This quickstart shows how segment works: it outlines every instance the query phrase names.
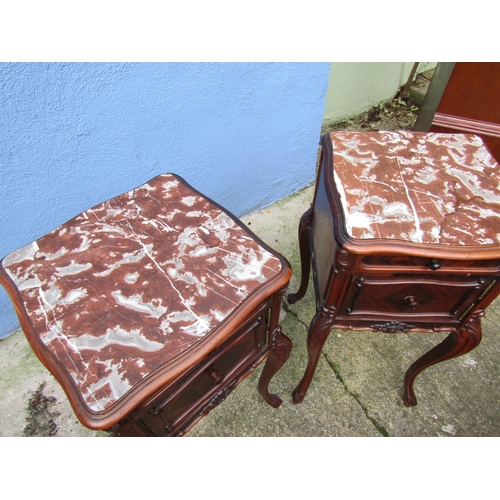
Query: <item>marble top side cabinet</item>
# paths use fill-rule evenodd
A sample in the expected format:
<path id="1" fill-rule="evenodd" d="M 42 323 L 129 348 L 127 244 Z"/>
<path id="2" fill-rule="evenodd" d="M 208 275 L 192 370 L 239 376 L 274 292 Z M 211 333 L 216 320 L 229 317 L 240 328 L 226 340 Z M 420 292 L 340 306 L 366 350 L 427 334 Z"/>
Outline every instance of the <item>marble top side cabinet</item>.
<path id="1" fill-rule="evenodd" d="M 312 380 L 321 350 L 331 330 L 335 328 L 393 333 L 450 331 L 444 341 L 413 363 L 406 373 L 404 383 L 404 403 L 409 406 L 417 404 L 412 384 L 419 372 L 436 363 L 465 354 L 479 344 L 481 337 L 481 316 L 500 291 L 500 168 L 479 137 L 471 134 L 449 134 L 406 131 L 388 132 L 335 132 L 322 137 L 322 154 L 312 206 L 302 217 L 299 227 L 302 274 L 299 290 L 287 298 L 292 305 L 303 297 L 307 288 L 311 259 L 316 298 L 316 313 L 311 322 L 308 335 L 308 364 L 303 378 L 293 393 L 295 403 L 302 401 Z"/>
<path id="2" fill-rule="evenodd" d="M 259 392 L 268 403 L 277 408 L 282 400 L 268 391 L 269 382 L 289 356 L 292 346 L 278 324 L 281 300 L 290 279 L 291 269 L 287 261 L 261 241 L 232 214 L 194 189 L 175 174 L 163 174 L 132 190 L 85 211 L 48 234 L 5 257 L 0 265 L 0 282 L 9 293 L 28 341 L 39 358 L 60 383 L 81 423 L 92 429 L 108 430 L 117 436 L 181 436 L 226 397 L 228 393 L 260 363 L 266 361 L 258 385 Z"/>

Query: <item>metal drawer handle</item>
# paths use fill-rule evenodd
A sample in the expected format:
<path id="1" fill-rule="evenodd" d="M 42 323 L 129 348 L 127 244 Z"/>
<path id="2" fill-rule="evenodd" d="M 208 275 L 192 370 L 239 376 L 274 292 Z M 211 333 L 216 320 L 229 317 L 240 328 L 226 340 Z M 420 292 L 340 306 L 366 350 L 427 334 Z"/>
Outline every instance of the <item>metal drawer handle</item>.
<path id="1" fill-rule="evenodd" d="M 407 296 L 405 299 L 406 304 L 407 302 L 407 308 L 410 309 L 414 309 L 419 305 L 417 301 L 415 300 L 415 296 Z"/>
<path id="2" fill-rule="evenodd" d="M 441 265 L 437 259 L 432 259 L 430 262 L 430 269 L 436 271 L 434 270 L 439 270 L 441 267 Z"/>

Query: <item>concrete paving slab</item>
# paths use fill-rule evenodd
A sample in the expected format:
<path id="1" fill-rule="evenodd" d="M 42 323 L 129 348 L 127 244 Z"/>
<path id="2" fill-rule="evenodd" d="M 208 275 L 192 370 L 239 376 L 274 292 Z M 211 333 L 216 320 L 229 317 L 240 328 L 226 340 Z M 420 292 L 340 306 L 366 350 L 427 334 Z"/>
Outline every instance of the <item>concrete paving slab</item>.
<path id="1" fill-rule="evenodd" d="M 190 431 L 186 436 L 225 436 L 267 437 L 358 436 L 379 436 L 380 434 L 370 421 L 366 419 L 363 411 L 357 403 L 344 389 L 324 358 L 320 362 L 318 382 L 311 390 L 309 398 L 298 406 L 291 401 L 291 393 L 302 376 L 302 371 L 306 362 L 305 339 L 306 329 L 288 314 L 282 322 L 283 330 L 292 341 L 295 347 L 289 359 L 273 380 L 269 389 L 280 396 L 284 401 L 278 409 L 272 408 L 261 398 L 256 389 L 262 367 L 258 368 L 246 379 L 216 408 Z"/>
<path id="2" fill-rule="evenodd" d="M 271 382 L 270 390 L 284 399 L 279 409 L 272 408 L 258 395 L 257 384 L 263 365 L 259 366 L 218 406 L 188 433 L 186 437 L 233 436 L 361 436 L 372 437 L 395 436 L 500 436 L 500 336 L 497 331 L 500 320 L 500 300 L 496 300 L 488 309 L 483 320 L 483 339 L 480 345 L 467 355 L 430 367 L 417 377 L 415 384 L 418 406 L 411 408 L 404 407 L 402 397 L 403 377 L 408 366 L 422 354 L 441 341 L 446 334 L 434 333 L 390 334 L 333 330 L 325 344 L 317 371 L 304 401 L 298 405 L 292 402 L 291 393 L 301 378 L 307 363 L 306 340 L 308 326 L 315 311 L 314 293 L 311 285 L 304 299 L 293 305 L 284 304 L 281 323 L 285 334 L 292 340 L 293 350 L 289 359 Z M 104 436 L 108 434 L 85 429 L 77 420 L 60 386 L 34 355 L 23 334 L 20 330 L 0 343 L 0 436 L 22 436 L 29 419 L 28 402 L 43 382 L 43 393 L 48 398 L 55 398 L 50 410 L 57 428 L 56 436 Z M 289 259 L 294 272 L 288 292 L 296 292 L 300 277 L 300 260 L 297 236 L 298 221 L 312 201 L 313 187 L 309 186 L 297 194 L 242 219 L 258 236 Z"/>

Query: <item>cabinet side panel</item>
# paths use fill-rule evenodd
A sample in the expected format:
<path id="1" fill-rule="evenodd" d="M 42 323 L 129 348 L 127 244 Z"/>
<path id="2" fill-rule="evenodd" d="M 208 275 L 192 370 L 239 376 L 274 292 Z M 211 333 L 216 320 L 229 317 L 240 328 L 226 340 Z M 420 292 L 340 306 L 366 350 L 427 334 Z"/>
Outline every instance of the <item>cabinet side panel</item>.
<path id="1" fill-rule="evenodd" d="M 328 295 L 329 277 L 333 269 L 335 258 L 335 253 L 338 247 L 334 237 L 334 224 L 332 212 L 323 181 L 321 176 L 319 176 L 316 189 L 312 220 L 313 260 L 313 268 L 315 271 L 315 284 L 320 300 L 324 300 Z"/>

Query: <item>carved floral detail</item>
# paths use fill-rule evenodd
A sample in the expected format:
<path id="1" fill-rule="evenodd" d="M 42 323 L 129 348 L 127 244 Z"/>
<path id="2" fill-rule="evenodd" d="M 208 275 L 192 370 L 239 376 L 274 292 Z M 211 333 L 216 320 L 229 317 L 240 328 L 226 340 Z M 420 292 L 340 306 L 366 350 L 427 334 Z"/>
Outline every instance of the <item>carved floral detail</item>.
<path id="1" fill-rule="evenodd" d="M 346 250 L 340 249 L 339 249 L 336 254 L 336 268 L 338 272 L 346 272 L 350 267 L 349 258 L 349 254 Z"/>
<path id="2" fill-rule="evenodd" d="M 376 324 L 370 325 L 370 328 L 375 329 L 373 330 L 389 333 L 405 333 L 416 327 L 413 325 L 395 321 L 390 321 L 382 324 Z"/>

